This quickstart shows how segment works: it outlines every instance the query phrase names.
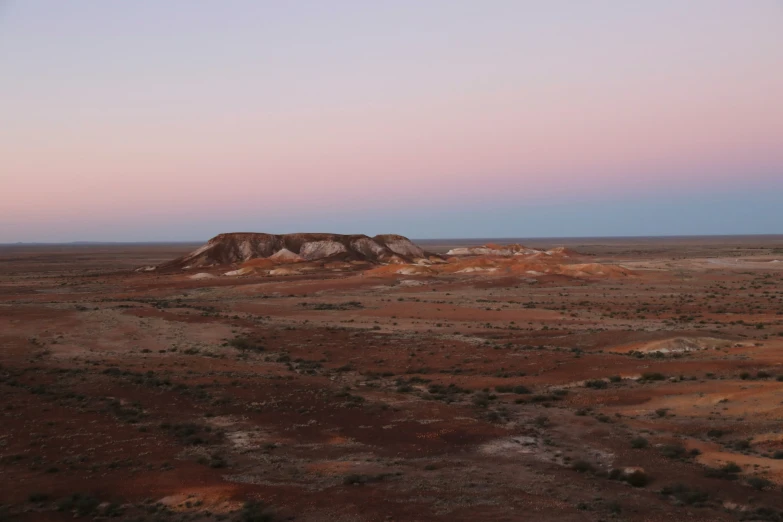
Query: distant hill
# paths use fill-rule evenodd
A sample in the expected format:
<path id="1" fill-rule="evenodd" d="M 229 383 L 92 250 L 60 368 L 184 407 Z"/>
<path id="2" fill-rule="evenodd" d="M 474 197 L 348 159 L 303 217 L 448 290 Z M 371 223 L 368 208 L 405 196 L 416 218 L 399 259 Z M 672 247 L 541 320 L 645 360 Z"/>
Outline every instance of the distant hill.
<path id="1" fill-rule="evenodd" d="M 269 258 L 277 262 L 289 263 L 325 260 L 360 261 L 375 263 L 414 263 L 422 259 L 426 259 L 434 255 L 425 251 L 404 236 L 389 234 L 371 237 L 364 235 L 348 235 L 324 233 L 301 233 L 277 235 L 264 233 L 225 233 L 214 237 L 201 247 L 186 255 L 158 266 L 158 270 L 177 269 L 184 269 L 242 263 L 252 259 Z"/>

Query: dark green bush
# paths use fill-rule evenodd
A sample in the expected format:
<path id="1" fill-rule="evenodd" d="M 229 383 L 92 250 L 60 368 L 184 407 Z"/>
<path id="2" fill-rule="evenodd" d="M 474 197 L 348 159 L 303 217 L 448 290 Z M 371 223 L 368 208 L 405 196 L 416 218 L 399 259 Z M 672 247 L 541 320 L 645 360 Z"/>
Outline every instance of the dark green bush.
<path id="1" fill-rule="evenodd" d="M 580 473 L 594 472 L 595 468 L 591 463 L 584 460 L 577 460 L 571 465 L 571 469 Z"/>
<path id="2" fill-rule="evenodd" d="M 241 351 L 264 352 L 266 348 L 257 341 L 244 337 L 238 337 L 229 341 L 229 345 Z"/>
<path id="3" fill-rule="evenodd" d="M 705 492 L 690 488 L 682 484 L 679 483 L 663 487 L 660 493 L 665 496 L 671 496 L 683 503 L 689 505 L 702 504 L 708 500 L 709 495 Z"/>
<path id="4" fill-rule="evenodd" d="M 625 481 L 629 483 L 631 486 L 639 488 L 640 487 L 645 487 L 649 482 L 649 478 L 644 472 L 639 470 L 636 470 L 631 473 L 625 477 Z"/>
<path id="5" fill-rule="evenodd" d="M 774 484 L 771 481 L 765 478 L 759 477 L 754 476 L 747 479 L 748 485 L 755 489 L 760 491 L 770 487 Z"/>
<path id="6" fill-rule="evenodd" d="M 240 514 L 240 522 L 273 522 L 275 517 L 272 511 L 262 503 L 258 502 L 246 502 Z"/>
<path id="7" fill-rule="evenodd" d="M 676 459 L 683 458 L 686 454 L 686 448 L 680 444 L 666 444 L 668 445 L 663 445 L 660 449 L 662 455 L 668 458 Z"/>
<path id="8" fill-rule="evenodd" d="M 74 512 L 79 516 L 87 516 L 95 512 L 100 503 L 100 501 L 91 495 L 79 493 L 75 493 L 61 501 L 58 506 L 58 511 Z"/>

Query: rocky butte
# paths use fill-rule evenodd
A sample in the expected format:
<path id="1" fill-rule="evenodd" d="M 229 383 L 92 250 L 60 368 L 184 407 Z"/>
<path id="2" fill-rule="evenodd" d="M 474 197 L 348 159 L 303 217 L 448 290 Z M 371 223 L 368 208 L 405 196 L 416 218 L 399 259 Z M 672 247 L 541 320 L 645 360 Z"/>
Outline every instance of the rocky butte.
<path id="1" fill-rule="evenodd" d="M 276 264 L 319 261 L 358 261 L 376 264 L 406 264 L 427 263 L 440 257 L 436 255 L 426 252 L 404 236 L 392 234 L 377 235 L 373 237 L 360 234 L 347 235 L 326 233 L 298 233 L 281 235 L 262 233 L 224 233 L 214 237 L 201 247 L 186 255 L 156 267 L 149 267 L 144 270 L 160 270 L 204 268 L 214 266 L 239 264 L 255 259 L 268 259 Z"/>

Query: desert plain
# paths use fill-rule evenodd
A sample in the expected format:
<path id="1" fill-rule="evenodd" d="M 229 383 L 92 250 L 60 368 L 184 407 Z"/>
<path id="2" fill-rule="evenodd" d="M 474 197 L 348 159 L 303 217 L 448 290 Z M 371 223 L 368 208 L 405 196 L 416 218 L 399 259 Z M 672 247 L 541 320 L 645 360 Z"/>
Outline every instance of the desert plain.
<path id="1" fill-rule="evenodd" d="M 149 271 L 198 248 L 199 244 L 0 245 L 0 521 L 92 520 L 224 521 L 681 521 L 783 520 L 783 236 L 736 237 L 528 240 L 524 246 L 543 250 L 565 247 L 555 269 L 517 266 L 509 256 L 467 252 L 455 262 L 448 251 L 513 240 L 420 240 L 416 244 L 450 262 L 433 264 L 302 262 L 285 269 L 257 270 L 258 264 Z"/>

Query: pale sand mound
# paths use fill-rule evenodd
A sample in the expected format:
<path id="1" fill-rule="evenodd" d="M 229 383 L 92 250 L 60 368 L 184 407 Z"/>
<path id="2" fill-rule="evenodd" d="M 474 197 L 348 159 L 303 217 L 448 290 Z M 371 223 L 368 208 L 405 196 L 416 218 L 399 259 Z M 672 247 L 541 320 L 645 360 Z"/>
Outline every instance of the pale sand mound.
<path id="1" fill-rule="evenodd" d="M 548 252 L 540 250 L 529 248 L 519 244 L 500 245 L 498 244 L 490 243 L 482 246 L 472 247 L 462 247 L 449 250 L 446 255 L 455 256 L 502 256 L 506 257 L 511 256 L 520 256 L 540 254 L 545 253 L 549 255 L 556 253 L 560 253 L 565 250 L 561 246 Z"/>
<path id="2" fill-rule="evenodd" d="M 447 252 L 447 255 L 454 256 L 486 255 L 494 255 L 509 256 L 514 254 L 513 251 L 506 249 L 498 249 L 486 247 L 474 247 L 470 248 L 460 248 L 452 249 Z"/>
<path id="3" fill-rule="evenodd" d="M 280 263 L 294 263 L 306 261 L 303 257 L 291 251 L 286 248 L 283 248 L 268 258 L 268 259 Z"/>
<path id="4" fill-rule="evenodd" d="M 440 273 L 457 273 L 462 272 L 468 269 L 484 268 L 485 269 L 498 267 L 504 261 L 487 257 L 477 257 L 468 259 L 450 258 L 448 263 L 435 267 Z"/>
<path id="5" fill-rule="evenodd" d="M 302 273 L 297 270 L 289 268 L 275 268 L 277 269 L 270 270 L 269 273 L 270 276 L 284 276 L 299 275 Z"/>
<path id="6" fill-rule="evenodd" d="M 445 274 L 460 274 L 464 273 L 483 274 L 489 276 L 518 275 L 527 277 L 551 274 L 580 278 L 610 278 L 625 277 L 633 275 L 633 271 L 618 265 L 605 265 L 596 263 L 578 264 L 563 264 L 558 262 L 558 258 L 545 252 L 539 252 L 530 256 L 513 256 L 509 257 L 499 256 L 452 257 L 448 259 L 448 263 L 431 267 L 437 272 Z"/>
<path id="7" fill-rule="evenodd" d="M 415 266 L 405 266 L 398 268 L 396 274 L 407 275 L 426 275 L 432 272 L 424 266 L 417 265 Z"/>
<path id="8" fill-rule="evenodd" d="M 419 265 L 388 265 L 371 269 L 364 272 L 364 275 L 372 277 L 384 277 L 396 275 L 430 275 L 432 272 L 428 267 Z"/>
<path id="9" fill-rule="evenodd" d="M 566 247 L 556 247 L 546 252 L 550 255 L 558 255 L 563 257 L 567 257 L 579 255 L 579 253 Z"/>
<path id="10" fill-rule="evenodd" d="M 217 277 L 213 275 L 208 273 L 198 273 L 193 275 L 189 276 L 189 279 L 194 280 L 199 280 L 212 279 Z"/>
<path id="11" fill-rule="evenodd" d="M 385 257 L 383 260 L 385 263 L 392 264 L 407 264 L 408 262 L 403 258 L 397 255 L 390 255 L 392 256 Z"/>
<path id="12" fill-rule="evenodd" d="M 244 267 L 224 273 L 225 276 L 238 276 L 247 275 L 255 273 L 255 269 L 252 267 Z"/>
<path id="13" fill-rule="evenodd" d="M 499 270 L 499 267 L 487 267 L 471 266 L 473 267 L 468 267 L 457 271 L 456 273 L 465 273 L 486 272 L 495 272 Z"/>
<path id="14" fill-rule="evenodd" d="M 624 277 L 632 275 L 632 271 L 619 265 L 607 265 L 595 263 L 587 263 L 585 264 L 580 264 L 560 265 L 560 273 L 567 276 L 588 278 L 591 277 Z"/>
<path id="15" fill-rule="evenodd" d="M 732 341 L 709 337 L 676 337 L 672 338 L 654 341 L 633 343 L 619 346 L 609 349 L 609 351 L 620 353 L 636 352 L 651 353 L 679 353 L 693 351 L 712 349 L 727 348 L 735 343 Z"/>
<path id="16" fill-rule="evenodd" d="M 560 265 L 536 261 L 519 261 L 508 266 L 508 270 L 511 274 L 520 275 L 543 275 L 553 273 L 560 273 Z"/>

